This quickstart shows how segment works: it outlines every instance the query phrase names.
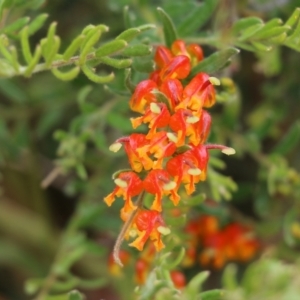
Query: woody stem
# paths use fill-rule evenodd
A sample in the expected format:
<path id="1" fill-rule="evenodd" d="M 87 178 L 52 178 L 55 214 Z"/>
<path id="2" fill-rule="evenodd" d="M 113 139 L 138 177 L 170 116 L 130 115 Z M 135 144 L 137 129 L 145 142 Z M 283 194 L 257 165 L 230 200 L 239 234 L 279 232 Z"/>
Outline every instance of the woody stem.
<path id="1" fill-rule="evenodd" d="M 120 248 L 124 239 L 126 232 L 131 225 L 133 220 L 137 213 L 140 207 L 142 206 L 145 193 L 144 190 L 139 196 L 135 204 L 136 204 L 137 207 L 131 214 L 124 224 L 118 236 L 113 249 L 113 256 L 114 260 L 119 266 L 123 267 L 123 265 L 120 259 L 119 252 L 120 254 Z"/>

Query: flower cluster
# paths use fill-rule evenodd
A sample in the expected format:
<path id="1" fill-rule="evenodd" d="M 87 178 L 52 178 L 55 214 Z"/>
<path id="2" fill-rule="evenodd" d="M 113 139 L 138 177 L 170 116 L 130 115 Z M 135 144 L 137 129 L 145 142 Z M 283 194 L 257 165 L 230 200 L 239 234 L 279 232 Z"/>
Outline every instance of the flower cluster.
<path id="1" fill-rule="evenodd" d="M 114 176 L 115 188 L 104 200 L 108 206 L 112 205 L 116 197 L 123 197 L 125 202 L 121 212 L 121 217 L 124 221 L 128 220 L 131 213 L 136 210 L 136 215 L 125 237 L 137 237 L 130 245 L 142 250 L 149 237 L 154 243 L 157 251 L 164 247 L 161 238 L 161 234 L 167 233 L 161 214 L 163 196 L 168 197 L 176 206 L 181 199 L 178 193 L 179 187 L 184 186 L 188 196 L 195 191 L 195 184 L 206 179 L 207 166 L 209 158 L 209 149 L 219 149 L 226 154 L 233 154 L 234 150 L 225 146 L 205 144 L 210 130 L 211 122 L 211 116 L 205 109 L 210 107 L 215 103 L 216 95 L 214 84 L 219 84 L 219 80 L 204 73 L 200 73 L 193 77 L 189 78 L 192 67 L 199 63 L 203 58 L 202 48 L 195 44 L 187 45 L 181 40 L 176 40 L 169 49 L 163 46 L 158 46 L 154 58 L 156 65 L 156 70 L 150 74 L 148 79 L 141 81 L 136 87 L 129 103 L 132 110 L 141 115 L 130 120 L 134 129 L 143 124 L 147 124 L 148 132 L 144 134 L 134 133 L 129 136 L 119 138 L 110 146 L 110 150 L 116 152 L 123 146 L 128 157 L 131 170 L 120 171 Z M 132 202 L 131 198 L 146 193 L 152 194 L 154 198 L 149 210 L 142 209 Z"/>
<path id="2" fill-rule="evenodd" d="M 201 265 L 206 266 L 211 266 L 215 268 L 222 268 L 226 262 L 230 261 L 245 262 L 253 258 L 260 246 L 258 240 L 256 239 L 252 230 L 238 223 L 231 223 L 221 229 L 218 219 L 216 217 L 208 215 L 204 215 L 189 222 L 185 230 L 190 234 L 191 238 L 189 241 L 189 246 L 187 250 L 187 254 L 184 262 L 185 266 L 192 265 L 198 258 Z M 200 255 L 196 251 L 200 248 Z"/>

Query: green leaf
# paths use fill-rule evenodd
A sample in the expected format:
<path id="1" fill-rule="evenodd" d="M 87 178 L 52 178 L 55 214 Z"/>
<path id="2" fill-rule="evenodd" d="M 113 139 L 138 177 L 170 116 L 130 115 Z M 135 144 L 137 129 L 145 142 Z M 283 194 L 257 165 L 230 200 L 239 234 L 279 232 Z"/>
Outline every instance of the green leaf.
<path id="1" fill-rule="evenodd" d="M 124 5 L 123 11 L 123 15 L 125 28 L 128 28 L 133 27 L 131 16 L 129 11 L 129 7 L 126 5 L 125 7 Z"/>
<path id="2" fill-rule="evenodd" d="M 238 41 L 244 41 L 249 39 L 256 33 L 264 27 L 264 24 L 255 24 L 243 30 L 241 35 L 239 36 Z"/>
<path id="3" fill-rule="evenodd" d="M 126 40 L 125 41 L 129 42 L 137 36 L 137 35 L 142 31 L 137 28 L 132 28 L 128 29 L 124 31 L 119 35 L 116 37 L 116 41 L 118 39 Z"/>
<path id="4" fill-rule="evenodd" d="M 176 30 L 174 25 L 170 17 L 161 7 L 157 8 L 158 12 L 159 12 L 160 18 L 163 24 L 163 29 L 165 41 L 167 47 L 170 47 L 174 41 L 178 38 Z"/>
<path id="5" fill-rule="evenodd" d="M 291 28 L 287 26 L 278 26 L 271 28 L 270 29 L 265 27 L 261 30 L 260 30 L 254 34 L 251 38 L 252 39 L 259 40 L 263 40 L 272 38 L 280 35 L 286 32 Z"/>
<path id="6" fill-rule="evenodd" d="M 285 25 L 290 26 L 292 28 L 296 25 L 300 18 L 300 9 L 299 7 L 295 9 L 293 13 L 290 17 L 286 22 Z"/>
<path id="7" fill-rule="evenodd" d="M 89 67 L 90 66 L 84 65 L 80 67 L 81 68 L 85 75 L 92 81 L 96 83 L 107 83 L 113 80 L 114 78 L 114 74 L 112 73 L 108 75 L 104 76 L 102 76 L 95 74 L 94 70 Z"/>
<path id="8" fill-rule="evenodd" d="M 149 73 L 153 71 L 154 71 L 155 65 L 153 61 L 152 57 L 148 59 L 148 58 L 141 57 L 143 58 L 136 57 L 133 61 L 132 68 L 139 72 L 145 73 Z"/>
<path id="9" fill-rule="evenodd" d="M 246 29 L 252 26 L 256 25 L 263 24 L 263 22 L 260 18 L 254 17 L 249 17 L 247 18 L 243 18 L 236 21 L 232 28 L 232 33 L 235 34 L 239 34 L 237 33 L 242 32 Z"/>
<path id="10" fill-rule="evenodd" d="M 6 34 L 15 32 L 22 28 L 29 22 L 30 18 L 28 17 L 24 17 L 17 20 L 11 24 L 5 27 L 3 28 L 5 29 L 0 30 L 0 32 L 2 32 Z"/>
<path id="11" fill-rule="evenodd" d="M 27 64 L 29 64 L 31 62 L 32 58 L 32 54 L 30 48 L 28 37 L 29 37 L 28 32 L 28 26 L 25 26 L 21 31 L 21 45 L 23 56 Z"/>
<path id="12" fill-rule="evenodd" d="M 62 58 L 64 59 L 62 60 L 68 61 L 77 51 L 83 43 L 85 36 L 84 35 L 80 35 L 76 37 L 67 48 L 64 53 Z"/>
<path id="13" fill-rule="evenodd" d="M 178 26 L 178 32 L 180 36 L 184 37 L 193 34 L 195 31 L 200 29 L 208 20 L 209 19 L 216 8 L 219 2 L 219 0 L 205 0 L 205 1 L 201 3 L 194 9 L 190 12 L 190 14 L 184 17 L 184 21 Z"/>
<path id="14" fill-rule="evenodd" d="M 57 25 L 57 22 L 54 22 L 49 26 L 46 39 L 44 39 L 44 44 L 40 44 L 42 45 L 43 55 L 44 56 L 46 60 L 46 64 L 49 65 L 49 58 L 51 58 L 53 57 L 54 47 L 55 49 L 57 45 L 55 47 L 54 44 L 55 42 L 57 43 L 57 40 L 55 41 L 55 34 L 56 29 Z"/>
<path id="15" fill-rule="evenodd" d="M 33 70 L 39 61 L 41 57 L 42 52 L 41 47 L 39 44 L 36 48 L 35 52 L 33 57 L 23 74 L 24 74 L 25 77 L 30 77 L 32 73 Z"/>
<path id="16" fill-rule="evenodd" d="M 66 72 L 63 72 L 56 68 L 51 69 L 51 73 L 52 72 L 54 76 L 63 81 L 68 81 L 72 80 L 77 77 L 80 71 L 80 67 L 78 66 L 75 67 Z"/>
<path id="17" fill-rule="evenodd" d="M 283 137 L 281 141 L 274 147 L 273 152 L 278 154 L 285 155 L 290 151 L 299 143 L 300 139 L 300 121 L 298 120 L 292 125 L 288 131 Z"/>
<path id="18" fill-rule="evenodd" d="M 138 56 L 146 56 L 150 54 L 151 54 L 152 48 L 152 47 L 146 45 L 140 44 L 138 45 L 136 45 L 130 46 L 124 49 L 125 50 L 121 53 L 125 56 L 133 57 Z"/>
<path id="19" fill-rule="evenodd" d="M 201 300 L 221 300 L 223 298 L 224 294 L 225 293 L 221 290 L 219 290 L 215 289 L 217 290 L 212 290 L 204 292 L 200 294 Z"/>
<path id="20" fill-rule="evenodd" d="M 189 299 L 197 299 L 197 295 L 198 295 L 201 289 L 201 287 L 208 277 L 210 273 L 208 272 L 210 271 L 203 271 L 192 278 L 186 288 L 186 292 L 189 297 Z"/>
<path id="21" fill-rule="evenodd" d="M 97 57 L 101 57 L 105 56 L 110 55 L 119 51 L 125 48 L 128 44 L 125 40 L 123 40 L 117 39 L 119 40 L 114 40 L 112 41 L 107 43 L 99 48 L 95 51 L 95 56 Z"/>
<path id="22" fill-rule="evenodd" d="M 28 33 L 29 36 L 34 34 L 37 31 L 43 26 L 45 22 L 48 17 L 48 14 L 44 13 L 45 14 L 41 14 L 38 16 L 29 24 Z"/>
<path id="23" fill-rule="evenodd" d="M 221 50 L 213 54 L 206 58 L 193 68 L 190 76 L 194 76 L 200 72 L 205 72 L 210 74 L 218 71 L 228 64 L 231 58 L 238 53 L 239 53 L 239 50 L 235 48 L 226 48 L 228 49 Z"/>
<path id="24" fill-rule="evenodd" d="M 51 47 L 48 50 L 50 51 L 46 51 L 47 55 L 45 58 L 46 63 L 46 67 L 50 67 L 58 52 L 61 42 L 60 38 L 58 36 L 54 36 Z M 46 45 L 48 44 L 47 41 L 45 47 L 47 47 Z"/>
<path id="25" fill-rule="evenodd" d="M 126 68 L 130 67 L 132 63 L 132 59 L 120 59 L 112 58 L 108 56 L 104 57 L 101 57 L 99 60 L 103 63 L 118 69 Z"/>
<path id="26" fill-rule="evenodd" d="M 79 65 L 85 64 L 88 53 L 92 51 L 92 47 L 97 43 L 102 33 L 101 29 L 100 29 L 97 27 L 87 33 L 87 36 L 81 45 L 81 52 L 79 58 L 79 62 L 78 60 Z"/>
<path id="27" fill-rule="evenodd" d="M 265 43 L 255 42 L 254 41 L 250 43 L 253 45 L 256 50 L 260 51 L 267 52 L 272 50 L 272 46 L 264 44 Z"/>
<path id="28" fill-rule="evenodd" d="M 84 296 L 78 291 L 76 290 L 74 290 L 70 292 L 68 296 L 68 300 L 84 300 Z"/>

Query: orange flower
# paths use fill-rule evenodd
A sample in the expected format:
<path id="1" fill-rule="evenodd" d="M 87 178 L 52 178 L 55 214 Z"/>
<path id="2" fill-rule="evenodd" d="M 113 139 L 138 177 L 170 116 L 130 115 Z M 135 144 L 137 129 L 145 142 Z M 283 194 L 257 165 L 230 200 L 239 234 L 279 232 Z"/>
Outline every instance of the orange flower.
<path id="1" fill-rule="evenodd" d="M 114 152 L 118 151 L 121 147 L 123 144 L 127 154 L 131 168 L 136 172 L 141 172 L 143 169 L 148 170 L 152 168 L 153 162 L 145 152 L 144 151 L 142 156 L 140 155 L 138 150 L 143 147 L 147 145 L 148 145 L 149 141 L 146 137 L 145 135 L 141 134 L 133 133 L 135 134 L 132 134 L 128 137 L 123 137 L 118 139 L 110 146 L 110 150 L 114 151 Z"/>
<path id="2" fill-rule="evenodd" d="M 133 94 L 129 102 L 131 110 L 141 113 L 144 113 L 145 107 L 145 105 L 150 103 L 151 102 L 156 102 L 156 98 L 154 94 L 150 93 L 155 89 L 157 89 L 157 84 L 153 80 L 149 79 L 142 81 L 137 85 Z"/>
<path id="3" fill-rule="evenodd" d="M 149 123 L 149 127 L 150 129 L 146 137 L 147 139 L 151 139 L 156 132 L 156 129 L 168 126 L 170 117 L 170 115 L 169 111 L 164 103 L 156 103 L 152 102 L 146 110 L 143 116 L 136 118 L 131 118 L 131 121 L 133 128 L 137 128 L 139 126 L 143 123 Z"/>
<path id="4" fill-rule="evenodd" d="M 180 198 L 176 191 L 176 183 L 170 180 L 170 176 L 168 172 L 164 170 L 160 169 L 155 169 L 150 171 L 146 177 L 143 182 L 144 188 L 147 192 L 155 195 L 154 201 L 151 207 L 151 209 L 158 211 L 162 211 L 162 206 L 161 201 L 164 194 L 168 195 L 171 194 L 170 198 L 174 205 L 177 205 L 180 199 Z"/>
<path id="5" fill-rule="evenodd" d="M 154 210 L 139 210 L 133 222 L 133 226 L 137 229 L 137 233 L 138 237 L 129 246 L 136 247 L 139 251 L 143 250 L 144 245 L 149 238 L 152 240 L 157 251 L 161 250 L 164 246 L 164 245 L 161 239 L 161 232 L 164 232 L 165 227 L 164 226 L 164 222 L 159 212 Z"/>
<path id="6" fill-rule="evenodd" d="M 120 173 L 116 179 L 114 180 L 116 185 L 116 187 L 113 192 L 104 198 L 105 203 L 109 206 L 111 206 L 114 201 L 116 196 L 118 197 L 123 196 L 125 203 L 124 208 L 125 212 L 131 211 L 137 208 L 134 206 L 132 202 L 131 197 L 135 196 L 141 193 L 143 189 L 143 184 L 141 180 L 136 173 L 129 171 L 131 172 L 126 172 Z"/>
<path id="7" fill-rule="evenodd" d="M 201 178 L 200 175 L 202 171 L 198 166 L 198 162 L 196 157 L 194 156 L 192 152 L 188 150 L 182 154 L 178 155 L 174 157 L 169 160 L 166 166 L 166 170 L 173 176 L 176 181 L 177 185 L 177 190 L 182 182 L 185 184 L 186 191 L 188 195 L 192 194 L 195 190 L 194 184 L 200 181 Z"/>
<path id="8" fill-rule="evenodd" d="M 160 87 L 160 91 L 165 94 L 169 101 L 169 104 L 172 111 L 174 111 L 176 106 L 182 101 L 183 89 L 183 87 L 180 81 L 177 79 L 167 78 L 169 79 L 164 80 Z"/>
<path id="9" fill-rule="evenodd" d="M 159 69 L 161 69 L 167 65 L 171 60 L 173 58 L 173 54 L 172 53 L 167 47 L 163 46 L 158 46 L 155 53 L 154 58 L 154 60 Z"/>
<path id="10" fill-rule="evenodd" d="M 211 107 L 215 102 L 215 91 L 214 87 L 210 81 L 210 77 L 205 73 L 199 73 L 190 81 L 184 89 L 183 95 L 184 101 L 177 107 L 182 108 L 189 108 L 199 114 L 201 113 L 202 107 Z"/>
<path id="11" fill-rule="evenodd" d="M 199 45 L 195 44 L 194 43 L 187 46 L 185 45 L 184 41 L 180 40 L 175 40 L 177 41 L 174 41 L 171 47 L 171 50 L 174 55 L 186 55 L 190 60 L 192 64 L 192 66 L 194 66 L 202 60 L 203 60 L 203 53 L 202 49 Z"/>
<path id="12" fill-rule="evenodd" d="M 171 61 L 163 67 L 160 73 L 160 77 L 162 81 L 165 80 L 169 78 L 175 79 L 175 78 L 179 79 L 183 79 L 187 77 L 190 72 L 191 68 L 190 62 L 187 56 L 183 55 L 179 55 L 171 59 Z"/>
<path id="13" fill-rule="evenodd" d="M 153 162 L 153 164 L 152 168 L 155 169 L 161 169 L 163 161 L 166 157 L 170 157 L 176 151 L 176 147 L 175 143 L 169 140 L 168 134 L 164 131 L 160 131 L 155 134 L 150 141 L 148 145 L 138 150 L 140 156 L 142 156 L 148 153 L 148 152 L 152 154 L 157 160 Z"/>

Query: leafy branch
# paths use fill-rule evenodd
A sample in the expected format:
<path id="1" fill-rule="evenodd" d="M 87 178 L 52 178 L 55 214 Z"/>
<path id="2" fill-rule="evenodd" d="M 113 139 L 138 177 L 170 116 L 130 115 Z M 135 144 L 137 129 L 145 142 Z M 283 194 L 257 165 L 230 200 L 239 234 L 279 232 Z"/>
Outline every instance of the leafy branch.
<path id="1" fill-rule="evenodd" d="M 8 78 L 16 76 L 30 77 L 34 74 L 42 71 L 51 70 L 54 76 L 61 80 L 67 81 L 76 78 L 81 71 L 92 81 L 98 83 L 106 83 L 111 81 L 114 77 L 113 73 L 106 75 L 99 75 L 95 73 L 95 67 L 102 63 L 117 68 L 128 68 L 132 63 L 132 57 L 150 55 L 152 48 L 143 44 L 129 45 L 130 41 L 144 31 L 154 28 L 154 26 L 150 24 L 128 29 L 123 32 L 113 40 L 98 46 L 102 34 L 108 31 L 108 27 L 102 24 L 98 25 L 87 25 L 78 36 L 76 36 L 63 53 L 59 53 L 61 41 L 60 37 L 56 35 L 57 22 L 53 22 L 48 29 L 47 36 L 39 41 L 33 52 L 30 45 L 30 36 L 42 27 L 47 18 L 47 14 L 41 14 L 29 23 L 29 18 L 25 17 L 21 18 L 0 30 L 0 52 L 2 56 L 0 59 L 0 78 Z M 19 40 L 21 48 L 22 57 L 25 65 L 21 64 L 16 46 L 12 43 L 12 39 Z M 69 66 L 68 71 L 61 71 L 60 68 Z"/>

